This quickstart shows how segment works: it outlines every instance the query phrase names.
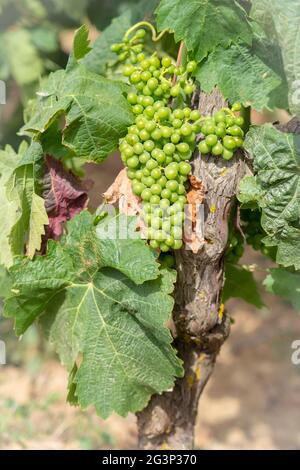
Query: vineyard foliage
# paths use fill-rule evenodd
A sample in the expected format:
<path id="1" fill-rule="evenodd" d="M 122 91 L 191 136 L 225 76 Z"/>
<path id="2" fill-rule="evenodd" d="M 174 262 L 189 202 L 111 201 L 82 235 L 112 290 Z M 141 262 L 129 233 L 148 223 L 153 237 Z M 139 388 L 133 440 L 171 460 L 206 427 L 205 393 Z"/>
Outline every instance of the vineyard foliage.
<path id="1" fill-rule="evenodd" d="M 193 79 L 207 94 L 217 86 L 230 105 L 240 101 L 243 111 L 283 108 L 300 120 L 300 85 L 297 81 L 300 65 L 300 6 L 298 1 L 286 0 L 241 2 L 229 0 L 171 0 L 130 2 L 106 28 L 105 21 L 96 25 L 104 29 L 92 45 L 87 26 L 81 26 L 75 34 L 72 51 L 64 69 L 44 57 L 58 50 L 59 16 L 63 16 L 72 27 L 93 11 L 91 1 L 81 0 L 76 2 L 52 0 L 50 4 L 37 1 L 8 2 L 0 0 L 0 9 L 12 7 L 17 11 L 26 6 L 28 14 L 25 24 L 15 32 L 10 27 L 0 38 L 0 79 L 16 81 L 22 88 L 40 81 L 35 99 L 28 102 L 24 124 L 18 134 L 24 138 L 17 151 L 6 145 L 0 152 L 0 232 L 1 296 L 5 299 L 4 316 L 14 319 L 17 335 L 22 335 L 35 320 L 39 323 L 70 374 L 68 400 L 84 408 L 93 404 L 101 417 L 107 417 L 114 411 L 122 415 L 143 409 L 153 394 L 171 390 L 177 377 L 184 375 L 181 360 L 177 357 L 168 323 L 174 304 L 172 294 L 176 280 L 176 267 L 167 266 L 162 257 L 139 235 L 137 217 L 121 214 L 91 213 L 86 208 L 86 198 L 80 199 L 82 192 L 76 192 L 77 208 L 57 220 L 73 219 L 56 229 L 62 236 L 52 236 L 47 228 L 54 215 L 45 196 L 45 183 L 49 170 L 49 155 L 66 171 L 69 161 L 100 163 L 115 151 L 137 119 L 127 97 L 135 88 L 123 75 L 120 62 L 111 49 L 113 44 L 120 43 L 130 26 L 147 18 L 160 32 L 166 31 L 159 42 L 153 41 L 146 25 L 146 46 L 160 57 L 169 56 L 175 64 L 180 41 L 185 43 L 185 62 L 196 62 Z M 264 284 L 267 291 L 287 299 L 300 312 L 299 286 L 300 272 L 300 135 L 281 131 L 278 126 L 266 124 L 262 126 L 251 126 L 245 137 L 244 145 L 252 172 L 242 180 L 237 200 L 241 206 L 241 226 L 246 241 L 277 264 L 266 274 Z M 245 244 L 244 239 L 231 227 L 226 263 L 223 302 L 233 296 L 242 298 L 260 308 L 263 304 L 250 267 L 239 263 Z M 63 176 L 56 197 L 69 202 L 70 180 Z M 189 96 L 183 101 L 174 95 L 173 107 L 182 108 L 191 105 Z M 47 8 L 54 7 L 57 24 L 47 22 Z M 72 184 L 81 187 L 77 177 L 72 175 Z M 202 158 L 196 148 L 192 158 Z M 112 239 L 107 235 L 112 231 L 118 235 Z M 56 212 L 62 207 L 56 199 Z"/>

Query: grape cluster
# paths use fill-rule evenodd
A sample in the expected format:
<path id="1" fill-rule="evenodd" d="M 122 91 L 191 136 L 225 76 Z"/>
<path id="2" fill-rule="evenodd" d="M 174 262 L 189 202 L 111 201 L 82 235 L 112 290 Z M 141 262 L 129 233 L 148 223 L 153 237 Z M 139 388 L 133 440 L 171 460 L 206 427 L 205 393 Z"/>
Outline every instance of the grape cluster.
<path id="1" fill-rule="evenodd" d="M 182 245 L 182 228 L 184 221 L 184 207 L 187 201 L 186 194 L 191 166 L 188 162 L 195 148 L 196 135 L 200 130 L 200 112 L 186 107 L 170 108 L 170 101 L 174 98 L 183 103 L 194 91 L 194 83 L 190 76 L 197 66 L 195 62 L 189 62 L 186 67 L 176 67 L 168 55 L 160 59 L 156 53 L 146 56 L 143 50 L 145 31 L 141 29 L 136 32 L 132 39 L 126 39 L 120 44 L 113 45 L 112 50 L 119 55 L 119 61 L 124 62 L 123 75 L 129 79 L 132 89 L 126 97 L 136 117 L 134 125 L 128 128 L 128 132 L 124 139 L 121 139 L 119 147 L 122 160 L 127 168 L 127 174 L 132 183 L 133 193 L 142 199 L 142 215 L 147 228 L 147 237 L 151 247 L 166 252 L 172 249 L 180 249 Z"/>
<path id="2" fill-rule="evenodd" d="M 241 107 L 240 103 L 235 103 L 231 109 L 227 108 L 224 108 L 218 111 L 211 117 L 202 118 L 201 123 L 201 132 L 203 137 L 198 147 L 202 155 L 211 154 L 217 156 L 221 156 L 226 160 L 230 160 L 233 156 L 235 151 L 239 148 L 243 146 L 244 140 L 244 132 L 242 128 L 244 121 L 243 117 L 235 115 L 235 112 L 240 111 Z"/>
<path id="3" fill-rule="evenodd" d="M 245 234 L 247 243 L 256 251 L 260 251 L 266 256 L 270 258 L 275 261 L 276 257 L 276 248 L 267 246 L 261 241 L 266 237 L 266 233 L 263 229 L 260 221 L 261 217 L 261 213 L 259 210 L 243 209 L 241 212 L 241 217 L 243 230 Z"/>

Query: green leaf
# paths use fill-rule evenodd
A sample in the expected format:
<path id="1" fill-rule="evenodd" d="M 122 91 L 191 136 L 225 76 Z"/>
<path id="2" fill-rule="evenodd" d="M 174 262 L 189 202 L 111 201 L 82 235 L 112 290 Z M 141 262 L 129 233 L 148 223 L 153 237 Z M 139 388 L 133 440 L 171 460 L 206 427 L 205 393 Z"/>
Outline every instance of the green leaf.
<path id="1" fill-rule="evenodd" d="M 262 308 L 264 304 L 257 289 L 257 286 L 252 273 L 241 266 L 227 263 L 225 267 L 225 284 L 223 289 L 222 298 L 224 303 L 231 298 L 239 298 L 257 307 L 258 308 Z"/>
<path id="2" fill-rule="evenodd" d="M 229 0 L 162 0 L 156 12 L 157 16 L 157 24 L 160 31 L 166 29 L 174 32 L 176 42 L 180 41 L 184 41 L 188 50 L 192 52 L 195 59 L 199 61 L 206 57 L 209 52 L 214 51 L 217 46 L 221 46 L 225 47 L 240 40 L 247 43 L 251 41 L 252 35 L 245 11 L 235 1 Z"/>
<path id="3" fill-rule="evenodd" d="M 270 107 L 270 94 L 276 90 L 282 83 L 282 78 L 261 59 L 256 53 L 256 46 L 250 47 L 243 44 L 234 44 L 230 48 L 226 49 L 219 47 L 208 56 L 207 60 L 199 65 L 196 74 L 196 78 L 200 83 L 203 90 L 208 93 L 217 85 L 225 98 L 233 102 L 240 101 L 246 106 L 251 106 L 258 110 L 268 107 Z"/>
<path id="4" fill-rule="evenodd" d="M 15 169 L 18 165 L 22 155 L 22 147 L 17 155 L 11 146 L 6 146 L 5 149 L 0 151 L 0 202 L 1 206 L 0 221 L 0 243 L 1 247 L 0 254 L 0 264 L 2 264 L 6 267 L 10 267 L 13 262 L 13 252 L 9 240 L 10 233 L 18 218 L 19 204 L 14 200 L 9 200 L 7 193 L 7 185 Z"/>
<path id="5" fill-rule="evenodd" d="M 264 281 L 264 285 L 267 291 L 283 298 L 290 302 L 296 310 L 300 313 L 300 273 L 290 272 L 284 269 L 280 268 L 270 269 L 269 274 Z"/>
<path id="6" fill-rule="evenodd" d="M 84 25 L 82 27 L 77 30 L 74 37 L 73 48 L 73 53 L 76 60 L 80 60 L 81 59 L 92 49 L 90 48 L 89 33 L 88 26 Z"/>
<path id="7" fill-rule="evenodd" d="M 141 284 L 147 280 L 156 279 L 159 274 L 158 265 L 152 262 L 157 256 L 154 251 L 150 251 L 147 247 L 145 243 L 141 243 L 140 233 L 136 231 L 136 221 L 135 217 L 129 217 L 123 214 L 118 214 L 114 217 L 106 217 L 97 225 L 97 235 L 100 240 L 105 240 L 105 244 L 100 244 L 100 256 L 103 264 L 117 269 L 128 276 L 131 280 L 137 284 Z M 133 251 L 135 254 L 134 258 L 132 255 Z"/>
<path id="8" fill-rule="evenodd" d="M 176 376 L 182 376 L 182 367 L 171 345 L 172 337 L 165 325 L 172 311 L 174 301 L 171 295 L 176 277 L 175 272 L 170 270 L 158 271 L 156 257 L 142 239 L 132 241 L 119 238 L 113 242 L 117 254 L 113 256 L 111 240 L 98 238 L 91 214 L 85 211 L 68 223 L 67 232 L 60 243 L 51 242 L 46 256 L 36 258 L 32 261 L 20 259 L 10 271 L 13 282 L 14 296 L 5 301 L 5 316 L 15 317 L 17 333 L 21 334 L 37 316 L 42 316 L 42 324 L 64 363 L 71 373 L 70 390 L 72 401 L 76 400 L 83 407 L 93 404 L 101 416 L 106 417 L 115 411 L 122 415 L 140 410 L 146 405 L 152 394 L 171 389 Z M 131 234 L 134 217 L 128 220 L 127 230 Z M 81 359 L 78 369 L 73 367 L 80 355 Z M 130 249 L 131 257 L 126 259 L 126 252 Z M 106 260 L 101 257 L 107 251 Z M 139 259 L 139 266 L 136 265 L 135 259 Z"/>
<path id="9" fill-rule="evenodd" d="M 55 27 L 47 26 L 43 26 L 35 28 L 30 32 L 31 36 L 31 40 L 35 47 L 39 50 L 48 54 L 57 51 L 59 47 L 58 40 L 58 34 Z"/>
<path id="10" fill-rule="evenodd" d="M 256 201 L 262 211 L 262 226 L 268 236 L 264 242 L 269 246 L 278 246 L 277 262 L 287 267 L 295 265 L 296 269 L 300 268 L 300 257 L 295 255 L 300 252 L 300 139 L 300 135 L 282 133 L 269 124 L 258 127 L 253 127 L 247 135 L 245 147 L 252 157 L 256 176 L 244 179 L 241 186 L 241 191 L 238 197 L 241 202 Z"/>
<path id="11" fill-rule="evenodd" d="M 0 265 L 0 299 L 3 300 L 9 296 L 11 292 L 12 284 L 11 279 L 6 268 L 4 266 Z"/>
<path id="12" fill-rule="evenodd" d="M 23 254 L 25 243 L 27 246 L 27 254 L 31 259 L 34 255 L 35 251 L 41 248 L 42 235 L 46 234 L 43 226 L 48 224 L 48 218 L 43 199 L 38 195 L 39 187 L 38 183 L 43 165 L 43 151 L 40 143 L 33 143 L 24 154 L 18 165 L 13 172 L 7 184 L 8 192 L 8 200 L 13 204 L 17 204 L 20 211 L 17 221 L 13 226 L 10 232 L 9 238 L 13 254 L 18 255 Z"/>
<path id="13" fill-rule="evenodd" d="M 145 18 L 149 19 L 151 16 L 158 2 L 157 0 L 142 0 L 137 4 L 131 5 L 119 16 L 113 19 L 110 25 L 102 32 L 93 45 L 92 51 L 84 58 L 82 62 L 86 68 L 94 72 L 102 75 L 106 74 L 107 66 L 116 63 L 117 57 L 115 53 L 111 52 L 111 46 L 112 44 L 121 42 L 126 31 L 135 23 Z"/>
<path id="14" fill-rule="evenodd" d="M 127 89 L 126 85 L 108 80 L 88 71 L 83 66 L 77 66 L 68 72 L 60 71 L 51 74 L 47 83 L 39 93 L 39 99 L 35 114 L 23 128 L 20 133 L 45 133 L 50 126 L 64 113 L 66 122 L 62 134 L 62 144 L 76 155 L 89 161 L 99 162 L 106 158 L 109 153 L 116 149 L 119 139 L 126 134 L 128 126 L 132 125 L 133 119 L 129 104 L 123 94 Z"/>
<path id="15" fill-rule="evenodd" d="M 38 55 L 37 51 L 32 42 L 30 32 L 24 29 L 13 30 L 8 31 L 3 35 L 4 49 L 6 59 L 9 64 L 12 75 L 19 85 L 23 86 L 39 80 L 43 71 L 43 65 L 41 60 Z"/>
<path id="16" fill-rule="evenodd" d="M 276 39 L 281 49 L 282 56 L 289 89 L 289 103 L 291 112 L 300 117 L 300 83 L 299 79 L 300 73 L 300 37 L 299 33 L 300 25 L 300 5 L 298 1 L 290 0 L 283 1 L 281 0 L 252 0 L 252 5 L 251 16 L 262 25 L 269 37 Z"/>

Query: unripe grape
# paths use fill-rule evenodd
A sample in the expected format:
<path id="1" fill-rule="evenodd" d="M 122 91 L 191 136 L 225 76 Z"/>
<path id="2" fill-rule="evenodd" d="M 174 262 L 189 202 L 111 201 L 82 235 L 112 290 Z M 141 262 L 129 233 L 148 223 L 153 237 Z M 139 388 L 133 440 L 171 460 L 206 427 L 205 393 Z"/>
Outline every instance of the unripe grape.
<path id="1" fill-rule="evenodd" d="M 180 93 L 180 86 L 177 84 L 175 85 L 171 88 L 170 93 L 172 97 L 177 97 Z"/>
<path id="2" fill-rule="evenodd" d="M 152 185 L 151 188 L 150 188 L 153 195 L 160 195 L 160 194 L 162 190 L 162 189 L 159 184 L 156 183 Z"/>
<path id="3" fill-rule="evenodd" d="M 137 143 L 133 146 L 133 150 L 135 154 L 139 155 L 143 153 L 144 152 L 144 148 L 142 143 L 141 145 L 140 141 L 139 143 Z"/>
<path id="4" fill-rule="evenodd" d="M 144 152 L 139 156 L 139 160 L 141 164 L 146 164 L 146 163 L 150 158 L 150 154 L 148 152 Z"/>
<path id="5" fill-rule="evenodd" d="M 156 240 L 150 240 L 150 244 L 151 248 L 156 249 L 158 249 L 160 245 L 159 244 Z"/>
<path id="6" fill-rule="evenodd" d="M 134 194 L 138 196 L 140 196 L 144 190 L 145 188 L 145 186 L 141 183 L 134 183 L 132 187 L 133 191 Z"/>
<path id="7" fill-rule="evenodd" d="M 160 200 L 160 207 L 164 210 L 165 210 L 170 206 L 170 202 L 169 199 L 164 199 L 166 198 Z"/>
<path id="8" fill-rule="evenodd" d="M 184 91 L 187 95 L 191 95 L 194 91 L 195 89 L 194 85 L 190 84 L 188 84 L 184 87 Z"/>
<path id="9" fill-rule="evenodd" d="M 139 165 L 139 161 L 138 157 L 134 156 L 130 158 L 127 161 L 127 166 L 132 169 L 138 167 Z"/>
<path id="10" fill-rule="evenodd" d="M 229 150 L 225 148 L 223 150 L 222 157 L 226 160 L 230 160 L 233 156 L 234 155 L 233 151 Z"/>
<path id="11" fill-rule="evenodd" d="M 145 54 L 141 52 L 141 54 L 140 52 L 137 56 L 137 61 L 140 62 L 144 60 L 145 58 Z"/>
<path id="12" fill-rule="evenodd" d="M 161 197 L 166 199 L 170 199 L 171 195 L 171 191 L 168 189 L 163 189 L 161 193 Z"/>
<path id="13" fill-rule="evenodd" d="M 154 90 L 156 89 L 158 85 L 158 81 L 157 79 L 153 77 L 148 80 L 147 85 L 150 90 Z"/>
<path id="14" fill-rule="evenodd" d="M 154 91 L 154 95 L 157 97 L 161 97 L 163 94 L 164 93 L 161 87 L 159 85 Z"/>
<path id="15" fill-rule="evenodd" d="M 162 66 L 166 68 L 168 68 L 171 64 L 172 62 L 170 57 L 166 56 L 162 58 Z"/>
<path id="16" fill-rule="evenodd" d="M 158 162 L 154 159 L 149 159 L 151 160 L 148 160 L 146 164 L 146 168 L 150 171 L 151 171 L 158 166 Z"/>
<path id="17" fill-rule="evenodd" d="M 160 65 L 160 61 L 158 57 L 156 56 L 152 56 L 149 60 L 151 66 L 156 67 L 154 68 L 159 68 L 161 64 Z"/>
<path id="18" fill-rule="evenodd" d="M 173 249 L 176 250 L 181 249 L 183 245 L 183 244 L 182 240 L 177 239 L 179 240 L 174 240 Z"/>
<path id="19" fill-rule="evenodd" d="M 168 180 L 175 180 L 176 176 L 177 178 L 178 170 L 175 168 L 171 167 L 168 165 L 165 169 L 165 176 L 166 176 Z M 170 189 L 172 188 L 167 188 Z"/>
<path id="20" fill-rule="evenodd" d="M 141 78 L 143 82 L 148 82 L 148 81 L 151 77 L 151 73 L 147 70 L 148 71 L 143 71 L 141 74 Z"/>
<path id="21" fill-rule="evenodd" d="M 244 124 L 244 118 L 240 116 L 241 117 L 237 117 L 235 120 L 235 124 L 239 126 L 243 126 Z"/>
<path id="22" fill-rule="evenodd" d="M 175 151 L 175 145 L 172 143 L 168 143 L 164 145 L 163 150 L 164 151 L 166 155 L 172 155 Z"/>
<path id="23" fill-rule="evenodd" d="M 211 147 L 217 144 L 218 140 L 217 136 L 214 134 L 208 134 L 210 135 L 206 136 L 205 141 L 209 147 Z"/>
<path id="24" fill-rule="evenodd" d="M 172 192 L 174 192 L 178 190 L 178 182 L 174 179 L 170 179 L 166 184 L 166 188 L 170 190 Z"/>
<path id="25" fill-rule="evenodd" d="M 204 155 L 210 153 L 210 149 L 206 142 L 205 141 L 201 141 L 198 146 L 200 152 Z"/>
<path id="26" fill-rule="evenodd" d="M 173 119 L 172 123 L 173 127 L 177 129 L 181 128 L 182 124 L 182 120 L 177 119 Z"/>
<path id="27" fill-rule="evenodd" d="M 186 176 L 191 172 L 191 168 L 192 169 L 190 164 L 185 162 L 181 162 L 179 165 L 179 173 L 185 176 Z"/>
<path id="28" fill-rule="evenodd" d="M 179 133 L 177 132 L 173 132 L 173 134 L 171 136 L 171 142 L 175 144 L 178 144 L 176 143 L 180 142 L 181 137 Z"/>
<path id="29" fill-rule="evenodd" d="M 152 132 L 156 127 L 156 125 L 155 121 L 147 121 L 145 124 L 145 128 L 148 132 Z"/>
<path id="30" fill-rule="evenodd" d="M 188 63 L 186 68 L 189 73 L 191 73 L 195 71 L 197 67 L 197 65 L 196 61 L 192 61 L 188 62 Z"/>
<path id="31" fill-rule="evenodd" d="M 231 150 L 235 149 L 236 148 L 236 144 L 233 138 L 229 136 L 225 136 L 223 140 L 223 144 L 226 149 Z"/>
<path id="32" fill-rule="evenodd" d="M 140 65 L 143 70 L 147 70 L 149 68 L 150 64 L 149 60 L 147 59 L 143 59 L 145 60 L 141 61 Z"/>
<path id="33" fill-rule="evenodd" d="M 162 133 L 160 129 L 157 128 L 152 132 L 151 137 L 155 140 L 160 140 L 162 136 Z"/>
<path id="34" fill-rule="evenodd" d="M 172 134 L 172 129 L 170 127 L 164 126 L 164 128 L 163 126 L 161 130 L 162 132 L 162 137 L 166 138 L 170 138 Z"/>
<path id="35" fill-rule="evenodd" d="M 154 168 L 151 172 L 151 177 L 152 177 L 156 180 L 157 180 L 161 177 L 161 173 L 162 174 L 160 169 L 158 168 Z"/>
<path id="36" fill-rule="evenodd" d="M 144 111 L 145 116 L 149 117 L 147 118 L 152 118 L 154 116 L 155 112 L 154 107 L 152 106 L 147 106 Z"/>
<path id="37" fill-rule="evenodd" d="M 173 117 L 176 119 L 183 119 L 185 116 L 184 111 L 181 109 L 177 109 L 173 111 Z"/>
<path id="38" fill-rule="evenodd" d="M 133 106 L 132 109 L 133 113 L 137 115 L 141 114 L 143 111 L 143 107 L 139 104 L 137 104 Z"/>
<path id="39" fill-rule="evenodd" d="M 135 37 L 138 39 L 143 39 L 145 37 L 146 33 L 147 32 L 143 29 L 138 29 L 135 35 Z"/>
<path id="40" fill-rule="evenodd" d="M 233 104 L 232 108 L 231 108 L 233 112 L 237 112 L 241 110 L 241 103 L 237 102 Z"/>
<path id="41" fill-rule="evenodd" d="M 160 202 L 160 197 L 157 195 L 152 195 L 150 199 L 150 203 L 154 205 L 158 205 Z"/>
<path id="42" fill-rule="evenodd" d="M 150 189 L 146 188 L 146 190 L 145 188 L 141 194 L 141 198 L 145 201 L 150 201 L 151 197 L 152 197 L 152 193 L 151 193 Z"/>
<path id="43" fill-rule="evenodd" d="M 139 134 L 141 141 L 145 141 L 149 140 L 150 136 L 150 134 L 144 129 L 142 129 Z"/>
<path id="44" fill-rule="evenodd" d="M 211 152 L 212 154 L 217 156 L 222 154 L 223 152 L 223 147 L 221 143 L 217 143 L 216 145 L 212 147 Z"/>
<path id="45" fill-rule="evenodd" d="M 124 66 L 123 73 L 124 76 L 127 77 L 131 76 L 132 74 L 135 70 L 135 69 L 132 65 L 128 64 Z"/>
<path id="46" fill-rule="evenodd" d="M 143 145 L 145 150 L 148 152 L 152 152 L 155 147 L 155 145 L 153 141 L 151 140 L 146 140 Z"/>
<path id="47" fill-rule="evenodd" d="M 161 252 L 163 252 L 164 253 L 169 251 L 170 249 L 170 247 L 165 243 L 160 243 L 160 248 Z"/>
<path id="48" fill-rule="evenodd" d="M 165 187 L 167 182 L 167 178 L 165 176 L 161 176 L 157 181 L 158 184 L 163 188 Z"/>
<path id="49" fill-rule="evenodd" d="M 201 115 L 199 111 L 197 110 L 192 110 L 190 114 L 190 116 L 189 116 L 192 121 L 198 121 L 196 120 L 200 119 Z"/>

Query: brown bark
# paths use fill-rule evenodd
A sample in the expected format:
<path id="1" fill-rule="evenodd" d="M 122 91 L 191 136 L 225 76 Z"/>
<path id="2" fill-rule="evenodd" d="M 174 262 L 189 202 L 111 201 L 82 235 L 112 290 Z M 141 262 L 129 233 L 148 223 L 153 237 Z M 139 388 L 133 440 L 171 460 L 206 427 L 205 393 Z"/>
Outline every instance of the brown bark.
<path id="1" fill-rule="evenodd" d="M 147 408 L 138 414 L 139 446 L 143 449 L 193 449 L 194 429 L 197 413 L 199 398 L 213 370 L 217 355 L 230 330 L 230 319 L 226 312 L 222 315 L 221 296 L 224 279 L 224 256 L 228 239 L 228 220 L 234 204 L 239 182 L 246 172 L 246 166 L 242 152 L 238 152 L 229 162 L 219 157 L 201 156 L 196 152 L 193 161 L 193 174 L 203 182 L 205 190 L 204 211 L 204 232 L 205 244 L 196 255 L 183 249 L 176 253 L 178 276 L 175 294 L 175 305 L 173 316 L 176 328 L 175 346 L 184 362 L 185 378 L 177 380 L 174 390 L 152 398 Z M 226 104 L 216 89 L 210 96 L 202 94 L 194 97 L 194 106 L 199 108 L 203 114 L 210 114 Z"/>

